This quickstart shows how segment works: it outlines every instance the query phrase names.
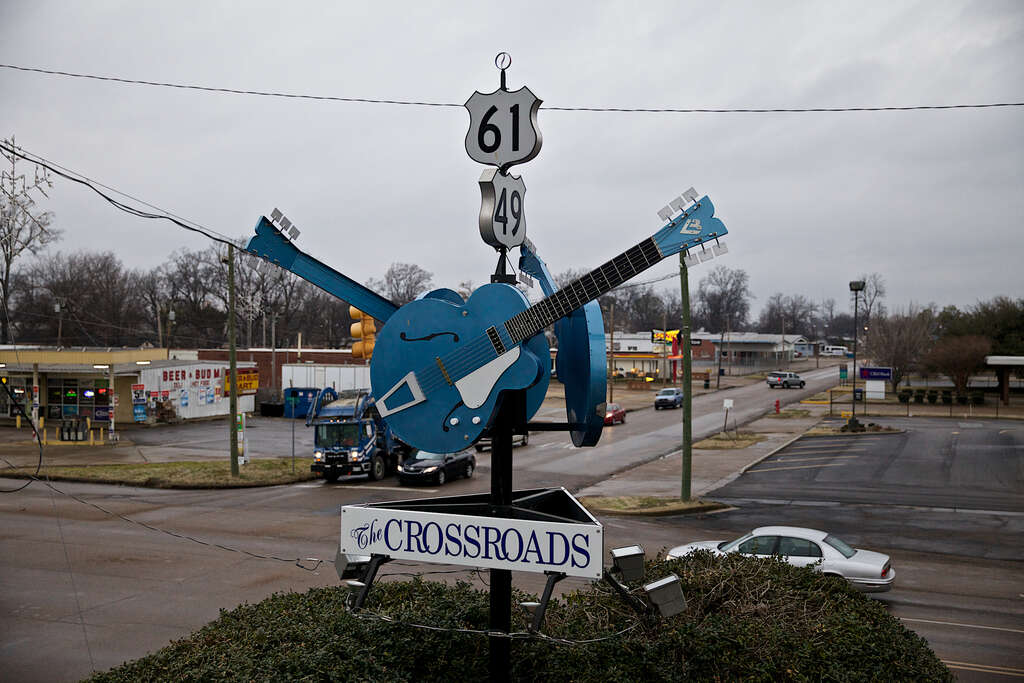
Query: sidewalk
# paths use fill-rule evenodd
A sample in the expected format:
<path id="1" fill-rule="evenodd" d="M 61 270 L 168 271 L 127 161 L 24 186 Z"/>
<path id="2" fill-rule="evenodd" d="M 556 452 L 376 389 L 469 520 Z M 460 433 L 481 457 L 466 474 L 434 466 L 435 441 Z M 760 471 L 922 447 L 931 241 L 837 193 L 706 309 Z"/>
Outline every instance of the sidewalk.
<path id="1" fill-rule="evenodd" d="M 747 448 L 728 450 L 709 450 L 693 449 L 692 456 L 691 496 L 695 498 L 704 496 L 738 477 L 745 467 L 762 459 L 817 424 L 828 408 L 803 405 L 799 407 L 810 410 L 811 414 L 805 418 L 778 419 L 765 417 L 743 426 L 743 430 L 762 434 L 764 439 Z M 626 471 L 577 492 L 577 497 L 598 496 L 609 497 L 626 496 L 679 497 L 681 486 L 681 450 Z"/>

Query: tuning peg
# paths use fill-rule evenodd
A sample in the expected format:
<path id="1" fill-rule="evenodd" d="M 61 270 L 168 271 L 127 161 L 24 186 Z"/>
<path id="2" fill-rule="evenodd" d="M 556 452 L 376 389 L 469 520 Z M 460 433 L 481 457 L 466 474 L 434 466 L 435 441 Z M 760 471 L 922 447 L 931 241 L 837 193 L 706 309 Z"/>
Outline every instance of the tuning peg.
<path id="1" fill-rule="evenodd" d="M 713 252 L 703 248 L 699 255 L 701 263 L 709 261 L 713 259 L 715 255 Z"/>
<path id="2" fill-rule="evenodd" d="M 286 217 L 282 216 L 279 222 L 280 227 L 282 232 L 286 232 L 292 225 L 291 221 Z"/>
<path id="3" fill-rule="evenodd" d="M 666 206 L 659 210 L 657 215 L 664 221 L 670 221 L 674 212 L 670 206 Z"/>
<path id="4" fill-rule="evenodd" d="M 271 221 L 276 223 L 283 218 L 282 212 L 275 207 L 271 213 Z"/>
<path id="5" fill-rule="evenodd" d="M 696 202 L 698 197 L 697 191 L 692 187 L 691 187 L 682 194 L 682 197 L 691 202 Z"/>
<path id="6" fill-rule="evenodd" d="M 696 255 L 688 252 L 684 258 L 684 262 L 686 266 L 692 268 L 699 264 L 700 261 Z"/>
<path id="7" fill-rule="evenodd" d="M 682 196 L 678 196 L 670 202 L 670 207 L 675 211 L 682 211 L 686 203 Z"/>
<path id="8" fill-rule="evenodd" d="M 300 233 L 300 231 L 293 225 L 288 229 L 288 234 L 289 238 L 293 241 L 297 239 Z"/>
<path id="9" fill-rule="evenodd" d="M 714 254 L 716 256 L 721 256 L 729 252 L 728 246 L 723 242 L 720 243 L 716 241 L 716 243 L 713 248 Z"/>

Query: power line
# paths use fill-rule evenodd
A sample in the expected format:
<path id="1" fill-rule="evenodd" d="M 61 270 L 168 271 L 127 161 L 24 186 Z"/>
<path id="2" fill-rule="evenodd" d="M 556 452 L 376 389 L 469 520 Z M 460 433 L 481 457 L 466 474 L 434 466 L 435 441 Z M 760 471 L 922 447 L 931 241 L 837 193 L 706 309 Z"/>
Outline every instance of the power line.
<path id="1" fill-rule="evenodd" d="M 750 114 L 773 113 L 822 113 L 908 111 L 997 108 L 1024 106 L 1024 102 L 996 102 L 992 103 L 966 103 L 927 105 L 784 108 L 671 108 L 564 106 L 541 106 L 542 110 L 557 111 L 603 113 L 643 113 L 712 114 L 731 113 Z M 58 76 L 137 85 L 242 95 L 337 102 L 430 107 L 463 107 L 461 103 L 454 102 L 350 97 L 306 94 L 207 86 L 96 75 L 7 64 L 0 64 L 0 68 Z"/>

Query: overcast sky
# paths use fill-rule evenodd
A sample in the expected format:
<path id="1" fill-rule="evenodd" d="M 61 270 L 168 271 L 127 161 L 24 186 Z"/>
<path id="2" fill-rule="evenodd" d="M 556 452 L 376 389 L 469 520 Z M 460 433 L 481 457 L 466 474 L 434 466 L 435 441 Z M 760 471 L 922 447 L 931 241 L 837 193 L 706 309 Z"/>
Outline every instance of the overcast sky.
<path id="1" fill-rule="evenodd" d="M 1024 2 L 981 2 L 511 3 L 54 2 L 0 1 L 0 63 L 157 81 L 335 96 L 463 102 L 476 90 L 491 92 L 499 84 L 493 58 L 502 49 L 512 54 L 509 88 L 527 85 L 550 106 L 757 108 L 896 106 L 1024 101 Z M 991 109 L 861 113 L 685 114 L 539 111 L 544 147 L 535 159 L 517 168 L 528 188 L 525 205 L 529 234 L 553 272 L 595 267 L 658 229 L 657 210 L 690 185 L 711 196 L 729 231 L 730 254 L 692 269 L 691 288 L 717 262 L 749 272 L 757 309 L 774 292 L 848 301 L 848 281 L 865 272 L 880 272 L 887 283 L 889 308 L 910 302 L 967 305 L 999 295 L 1024 296 L 1024 107 Z M 250 235 L 259 216 L 278 206 L 303 230 L 298 245 L 357 281 L 380 276 L 391 262 L 416 262 L 433 273 L 435 286 L 486 282 L 496 255 L 478 236 L 480 166 L 464 152 L 468 115 L 463 109 L 277 99 L 117 84 L 0 69 L 0 133 L 33 152 L 230 236 Z M 66 234 L 60 250 L 112 250 L 131 268 L 153 268 L 179 248 L 203 248 L 205 239 L 170 226 L 121 213 L 83 187 L 58 180 L 47 205 Z M 669 258 L 637 280 L 673 273 L 677 261 Z"/>

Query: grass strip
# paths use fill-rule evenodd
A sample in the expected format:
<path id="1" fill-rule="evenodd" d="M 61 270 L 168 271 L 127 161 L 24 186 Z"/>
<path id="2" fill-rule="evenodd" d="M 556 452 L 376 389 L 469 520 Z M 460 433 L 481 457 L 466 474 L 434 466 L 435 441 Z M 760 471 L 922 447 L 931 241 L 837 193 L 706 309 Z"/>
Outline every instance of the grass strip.
<path id="1" fill-rule="evenodd" d="M 693 449 L 710 450 L 724 450 L 741 449 L 746 448 L 759 442 L 763 437 L 757 433 L 740 431 L 741 432 L 722 432 L 693 444 Z"/>
<path id="2" fill-rule="evenodd" d="M 294 475 L 292 471 L 292 458 L 255 459 L 244 465 L 239 465 L 239 477 L 231 477 L 229 461 L 193 461 L 150 463 L 109 464 L 82 466 L 60 466 L 44 467 L 38 476 L 56 481 L 71 481 L 177 489 L 235 488 L 279 485 L 309 480 L 314 477 L 309 468 L 309 459 L 296 458 Z M 34 467 L 22 467 L 2 471 L 5 477 L 26 478 L 34 472 Z"/>
<path id="3" fill-rule="evenodd" d="M 683 501 L 677 498 L 666 498 L 647 496 L 621 496 L 619 497 L 584 497 L 580 499 L 581 504 L 592 512 L 633 515 L 647 515 L 651 516 L 703 512 L 724 508 L 724 504 L 713 501 L 697 500 Z"/>

